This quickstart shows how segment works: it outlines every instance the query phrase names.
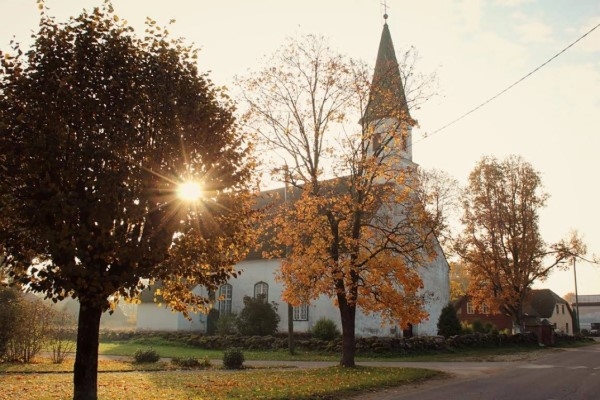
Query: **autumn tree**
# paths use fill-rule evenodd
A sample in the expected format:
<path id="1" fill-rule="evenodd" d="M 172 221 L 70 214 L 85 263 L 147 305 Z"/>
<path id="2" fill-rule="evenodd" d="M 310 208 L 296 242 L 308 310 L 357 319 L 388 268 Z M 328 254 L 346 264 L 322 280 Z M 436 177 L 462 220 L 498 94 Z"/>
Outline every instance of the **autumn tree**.
<path id="1" fill-rule="evenodd" d="M 422 201 L 422 194 L 415 190 L 419 186 L 415 165 L 409 161 L 411 127 L 415 122 L 409 115 L 410 100 L 405 97 L 405 76 L 401 75 L 386 24 L 385 27 L 385 60 L 376 66 L 372 82 L 370 70 L 364 64 L 338 54 L 331 49 L 323 38 L 310 35 L 296 40 L 290 39 L 268 62 L 269 67 L 250 76 L 242 82 L 249 111 L 246 117 L 247 126 L 258 133 L 263 145 L 281 157 L 280 161 L 272 161 L 275 176 L 286 183 L 288 201 L 279 208 L 269 229 L 275 233 L 272 256 L 284 258 L 278 277 L 285 285 L 283 299 L 295 305 L 306 304 L 322 295 L 332 297 L 339 308 L 342 326 L 342 347 L 341 366 L 355 366 L 355 318 L 358 307 L 366 313 L 378 313 L 389 323 L 416 324 L 428 316 L 423 308 L 426 297 L 418 269 L 436 257 L 436 237 L 441 220 L 427 211 Z"/>
<path id="2" fill-rule="evenodd" d="M 250 239 L 248 211 L 251 160 L 233 117 L 233 107 L 205 75 L 197 71 L 195 50 L 169 37 L 167 32 L 149 19 L 143 40 L 115 15 L 109 3 L 61 23 L 55 21 L 40 2 L 41 13 L 40 26 L 31 49 L 25 52 L 15 43 L 11 51 L 0 54 L 0 152 L 2 172 L 0 176 L 2 244 L 10 274 L 16 282 L 26 283 L 26 287 L 56 301 L 69 297 L 80 301 L 74 374 L 74 399 L 97 399 L 97 373 L 100 316 L 120 299 L 135 298 L 148 282 L 161 281 L 163 300 L 176 311 L 203 311 L 210 301 L 191 291 L 198 284 L 213 290 L 234 274 L 232 266 L 243 257 Z M 192 177 L 202 183 L 204 199 L 185 204 L 176 197 L 177 184 Z"/>
<path id="3" fill-rule="evenodd" d="M 555 244 L 547 245 L 539 233 L 539 211 L 544 206 L 548 196 L 543 190 L 540 176 L 533 166 L 518 156 L 511 156 L 501 161 L 491 157 L 482 158 L 471 173 L 464 196 L 463 232 L 457 243 L 457 249 L 468 270 L 470 278 L 469 293 L 476 303 L 483 303 L 512 317 L 515 327 L 519 330 L 523 321 L 523 303 L 534 281 L 546 279 L 555 268 L 565 267 L 565 262 L 575 256 L 585 253 L 585 246 L 576 234 Z"/>
<path id="4" fill-rule="evenodd" d="M 450 296 L 452 300 L 457 300 L 462 296 L 466 295 L 469 287 L 470 277 L 466 267 L 463 263 L 458 262 L 454 261 L 449 263 L 450 271 Z"/>

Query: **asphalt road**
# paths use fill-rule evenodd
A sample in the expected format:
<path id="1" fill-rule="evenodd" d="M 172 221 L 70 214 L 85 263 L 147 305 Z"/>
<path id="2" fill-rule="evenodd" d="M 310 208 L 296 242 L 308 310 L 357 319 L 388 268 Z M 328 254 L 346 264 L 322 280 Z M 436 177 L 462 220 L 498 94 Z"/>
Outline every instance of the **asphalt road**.
<path id="1" fill-rule="evenodd" d="M 600 400 L 600 343 L 592 346 L 553 352 L 531 361 L 476 363 L 406 363 L 412 366 L 443 370 L 452 374 L 452 378 L 430 381 L 422 384 L 400 387 L 356 397 L 353 399 L 372 400 L 404 400 L 408 399 L 429 400 L 584 400 Z"/>

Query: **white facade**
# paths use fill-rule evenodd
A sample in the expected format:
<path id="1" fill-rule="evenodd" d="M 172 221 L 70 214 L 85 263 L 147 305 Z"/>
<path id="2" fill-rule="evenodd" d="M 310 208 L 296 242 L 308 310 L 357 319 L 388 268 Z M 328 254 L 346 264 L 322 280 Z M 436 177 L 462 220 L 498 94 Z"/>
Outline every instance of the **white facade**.
<path id="1" fill-rule="evenodd" d="M 287 332 L 288 322 L 288 316 L 287 305 L 281 298 L 283 287 L 281 283 L 275 281 L 275 275 L 280 265 L 281 260 L 250 260 L 239 263 L 236 268 L 241 274 L 236 278 L 232 279 L 228 282 L 232 286 L 231 311 L 238 313 L 242 310 L 244 296 L 253 296 L 255 284 L 265 282 L 268 286 L 268 301 L 278 303 L 278 313 L 280 317 L 279 332 Z M 442 309 L 449 301 L 449 283 L 448 264 L 440 252 L 440 256 L 429 265 L 422 267 L 421 276 L 424 283 L 424 293 L 427 299 L 425 308 L 429 315 L 428 319 L 413 327 L 413 335 L 437 335 L 437 322 Z M 137 330 L 174 331 L 191 331 L 206 332 L 206 314 L 193 314 L 190 320 L 185 319 L 182 314 L 173 312 L 164 306 L 159 306 L 153 303 L 143 303 L 138 306 Z M 315 322 L 321 318 L 327 318 L 335 322 L 341 332 L 341 322 L 339 310 L 334 304 L 333 299 L 323 296 L 308 305 L 308 320 L 294 320 L 294 332 L 306 332 L 310 330 Z M 402 330 L 398 325 L 382 324 L 381 318 L 376 314 L 366 315 L 357 310 L 356 319 L 356 333 L 357 337 L 378 336 L 390 336 L 399 335 Z"/>

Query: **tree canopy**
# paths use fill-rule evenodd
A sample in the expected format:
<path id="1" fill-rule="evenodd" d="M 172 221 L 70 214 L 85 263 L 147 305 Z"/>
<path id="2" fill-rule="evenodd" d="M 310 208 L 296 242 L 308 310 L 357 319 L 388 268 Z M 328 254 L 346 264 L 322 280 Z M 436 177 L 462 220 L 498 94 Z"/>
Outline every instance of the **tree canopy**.
<path id="1" fill-rule="evenodd" d="M 483 157 L 470 174 L 464 197 L 463 232 L 457 243 L 457 250 L 468 270 L 470 280 L 469 293 L 477 303 L 485 303 L 494 309 L 502 311 L 513 317 L 515 325 L 519 327 L 522 322 L 522 306 L 533 281 L 546 279 L 553 269 L 563 267 L 565 261 L 575 256 L 585 254 L 585 245 L 576 234 L 555 244 L 547 245 L 539 233 L 539 211 L 544 206 L 548 196 L 543 190 L 540 176 L 533 166 L 518 156 L 510 156 L 503 160 L 490 157 Z"/>
<path id="2" fill-rule="evenodd" d="M 143 40 L 114 13 L 110 3 L 62 23 L 55 21 L 41 3 L 41 21 L 32 49 L 24 51 L 15 43 L 9 52 L 0 53 L 0 148 L 1 238 L 5 266 L 15 281 L 56 301 L 70 296 L 81 302 L 75 372 L 75 399 L 96 399 L 98 327 L 101 313 L 111 307 L 119 298 L 135 298 L 148 282 L 162 281 L 162 295 L 169 306 L 180 311 L 203 310 L 209 301 L 191 291 L 198 283 L 212 290 L 234 274 L 233 265 L 243 257 L 251 239 L 250 197 L 249 186 L 252 163 L 247 146 L 235 125 L 233 107 L 224 94 L 196 69 L 197 51 L 168 36 L 168 31 L 149 19 Z M 192 178 L 202 183 L 203 198 L 191 204 L 176 197 L 177 184 Z"/>

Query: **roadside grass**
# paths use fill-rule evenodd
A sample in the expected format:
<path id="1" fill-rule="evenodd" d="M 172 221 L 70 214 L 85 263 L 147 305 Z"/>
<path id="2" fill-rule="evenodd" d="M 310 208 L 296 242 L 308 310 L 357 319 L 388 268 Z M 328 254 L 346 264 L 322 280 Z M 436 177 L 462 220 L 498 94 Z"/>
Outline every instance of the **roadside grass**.
<path id="1" fill-rule="evenodd" d="M 109 342 L 101 343 L 99 349 L 99 353 L 104 355 L 123 356 L 132 356 L 138 350 L 143 350 L 154 349 L 161 357 L 172 358 L 177 357 L 181 358 L 186 357 L 194 357 L 200 359 L 208 358 L 211 359 L 222 359 L 224 350 L 203 349 L 187 345 L 170 342 L 160 339 L 137 341 Z M 249 350 L 243 349 L 245 360 L 261 360 L 284 361 L 290 360 L 301 361 L 339 361 L 339 354 L 323 354 L 315 352 L 305 351 L 298 351 L 295 355 L 291 355 L 287 350 Z"/>
<path id="2" fill-rule="evenodd" d="M 356 354 L 356 361 L 448 361 L 492 361 L 497 357 L 501 357 L 508 354 L 537 352 L 541 351 L 538 345 L 528 346 L 514 346 L 466 348 L 461 348 L 444 351 L 423 351 L 413 354 L 388 354 L 382 353 L 374 354 Z M 132 357 L 137 350 L 144 350 L 153 349 L 162 357 L 169 358 L 180 357 L 178 358 L 193 357 L 200 359 L 222 359 L 224 351 L 220 350 L 203 349 L 176 342 L 166 340 L 159 337 L 150 337 L 122 341 L 106 341 L 100 344 L 99 354 L 107 355 Z M 325 361 L 338 362 L 341 354 L 335 353 L 327 353 L 308 351 L 298 351 L 293 356 L 286 350 L 243 350 L 246 360 L 297 361 Z"/>
<path id="3" fill-rule="evenodd" d="M 188 371 L 155 371 L 112 373 L 101 373 L 98 378 L 99 398 L 106 400 L 121 400 L 136 399 L 155 400 L 168 398 L 172 400 L 195 399 L 270 399 L 274 400 L 293 399 L 337 399 L 362 392 L 413 383 L 446 376 L 443 372 L 414 368 L 372 367 L 345 368 L 337 367 L 311 369 L 248 369 L 233 371 L 217 370 L 213 369 Z M 57 400 L 71 397 L 73 388 L 71 374 L 0 374 L 0 400 L 16 399 L 25 400 Z"/>

